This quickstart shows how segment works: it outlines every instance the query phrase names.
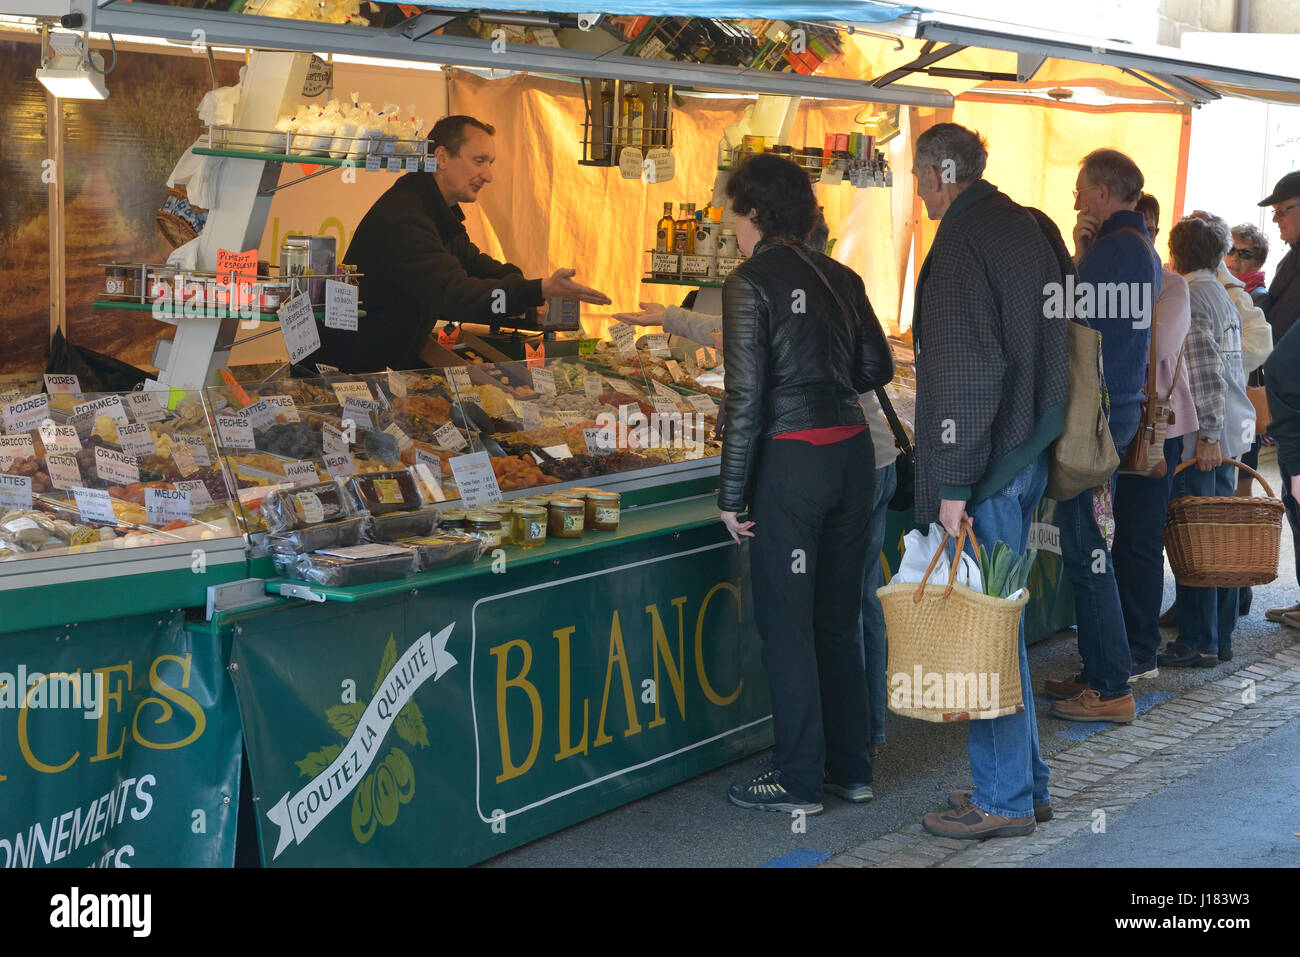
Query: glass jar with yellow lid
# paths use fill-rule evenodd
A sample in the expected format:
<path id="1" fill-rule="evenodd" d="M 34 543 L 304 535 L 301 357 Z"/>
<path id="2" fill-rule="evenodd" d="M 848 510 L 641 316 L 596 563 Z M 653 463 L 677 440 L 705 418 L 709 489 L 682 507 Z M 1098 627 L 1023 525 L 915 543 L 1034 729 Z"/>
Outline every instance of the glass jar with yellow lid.
<path id="1" fill-rule="evenodd" d="M 484 510 L 466 513 L 465 520 L 464 534 L 479 538 L 484 542 L 486 549 L 494 549 L 502 545 L 503 533 L 502 521 L 499 515 Z"/>

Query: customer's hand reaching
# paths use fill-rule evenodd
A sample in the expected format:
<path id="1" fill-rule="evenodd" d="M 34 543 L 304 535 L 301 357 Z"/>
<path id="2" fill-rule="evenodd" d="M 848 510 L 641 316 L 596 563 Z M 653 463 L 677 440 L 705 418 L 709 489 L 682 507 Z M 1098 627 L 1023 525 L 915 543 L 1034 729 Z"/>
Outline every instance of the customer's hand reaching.
<path id="1" fill-rule="evenodd" d="M 952 538 L 957 539 L 962 523 L 971 521 L 970 516 L 966 513 L 966 501 L 941 500 L 939 516 L 939 523 Z"/>

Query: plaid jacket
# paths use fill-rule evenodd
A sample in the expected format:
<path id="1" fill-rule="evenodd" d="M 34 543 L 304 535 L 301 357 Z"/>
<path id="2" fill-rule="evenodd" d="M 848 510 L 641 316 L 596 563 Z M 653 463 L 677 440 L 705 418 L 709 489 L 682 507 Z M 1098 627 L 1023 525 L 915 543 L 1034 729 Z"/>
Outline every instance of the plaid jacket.
<path id="1" fill-rule="evenodd" d="M 916 518 L 919 524 L 937 520 L 940 498 L 979 503 L 999 490 L 1055 440 L 1063 428 L 1068 356 L 1066 319 L 1045 319 L 1045 300 L 1051 284 L 1062 282 L 1063 265 L 1056 250 L 1065 248 L 1051 222 L 1014 202 L 982 179 L 960 194 L 944 216 L 917 283 L 913 329 L 917 377 L 916 434 L 917 441 Z"/>

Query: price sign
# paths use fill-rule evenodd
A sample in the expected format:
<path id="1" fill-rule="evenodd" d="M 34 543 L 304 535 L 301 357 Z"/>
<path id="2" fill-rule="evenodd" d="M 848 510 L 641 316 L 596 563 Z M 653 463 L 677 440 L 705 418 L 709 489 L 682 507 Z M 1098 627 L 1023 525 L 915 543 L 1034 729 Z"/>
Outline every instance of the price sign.
<path id="1" fill-rule="evenodd" d="M 251 249 L 238 254 L 219 247 L 216 258 L 216 271 L 221 278 L 233 273 L 238 277 L 253 280 L 257 279 L 258 248 Z"/>
<path id="2" fill-rule="evenodd" d="M 473 386 L 468 369 L 464 367 L 451 367 L 446 370 L 453 386 L 457 392 L 463 394 L 472 390 Z"/>
<path id="3" fill-rule="evenodd" d="M 350 331 L 358 331 L 358 287 L 336 280 L 327 280 L 324 325 L 328 328 Z"/>
<path id="4" fill-rule="evenodd" d="M 99 445 L 94 451 L 96 474 L 101 480 L 124 486 L 140 481 L 137 458 L 128 454 L 115 451 Z"/>
<path id="5" fill-rule="evenodd" d="M 406 157 L 405 162 L 405 170 L 408 172 L 418 172 L 419 168 L 419 156 L 417 155 Z"/>
<path id="6" fill-rule="evenodd" d="M 693 395 L 686 398 L 692 410 L 705 414 L 716 415 L 717 411 L 717 407 L 712 398 L 706 395 Z"/>
<path id="7" fill-rule="evenodd" d="M 745 261 L 743 258 L 735 257 L 718 257 L 717 262 L 717 273 L 720 278 L 724 278 L 729 275 L 736 268 Z"/>
<path id="8" fill-rule="evenodd" d="M 183 476 L 188 476 L 199 468 L 188 446 L 180 443 L 174 443 L 171 447 L 171 456 L 174 463 Z"/>
<path id="9" fill-rule="evenodd" d="M 675 400 L 677 393 L 667 385 L 652 378 L 650 381 L 656 397 L 664 397 L 671 398 Z"/>
<path id="10" fill-rule="evenodd" d="M 438 503 L 447 500 L 439 477 L 429 465 L 418 461 L 414 468 L 417 479 L 427 498 Z"/>
<path id="11" fill-rule="evenodd" d="M 711 368 L 717 365 L 716 349 L 703 347 L 696 350 L 695 357 L 696 361 L 700 368 Z"/>
<path id="12" fill-rule="evenodd" d="M 63 490 L 71 489 L 81 485 L 82 479 L 79 469 L 77 458 L 72 455 L 64 455 L 48 454 L 46 458 L 47 469 L 52 483 L 55 488 Z"/>
<path id="13" fill-rule="evenodd" d="M 344 404 L 349 397 L 368 401 L 372 400 L 372 394 L 367 383 L 355 380 L 335 382 L 330 384 L 340 404 Z"/>
<path id="14" fill-rule="evenodd" d="M 106 416 L 112 419 L 119 425 L 129 424 L 128 415 L 120 397 L 114 395 L 104 397 L 84 403 L 74 405 L 74 414 L 79 415 L 88 413 L 95 417 Z"/>
<path id="15" fill-rule="evenodd" d="M 272 427 L 276 424 L 274 410 L 271 404 L 262 399 L 258 399 L 244 408 L 239 414 L 253 429 L 260 430 Z"/>
<path id="16" fill-rule="evenodd" d="M 534 368 L 530 370 L 534 390 L 542 395 L 551 396 L 556 395 L 556 384 L 553 370 L 542 368 Z"/>
<path id="17" fill-rule="evenodd" d="M 708 274 L 710 263 L 710 257 L 691 255 L 686 255 L 682 257 L 682 272 L 684 275 L 703 276 Z"/>
<path id="18" fill-rule="evenodd" d="M 636 328 L 632 325 L 620 322 L 613 322 L 608 328 L 609 334 L 617 349 L 621 353 L 635 353 Z"/>
<path id="19" fill-rule="evenodd" d="M 680 268 L 680 258 L 678 254 L 655 252 L 652 256 L 651 265 L 652 273 L 659 275 L 674 275 L 678 273 Z"/>
<path id="20" fill-rule="evenodd" d="M 620 154 L 619 163 L 620 175 L 625 179 L 642 179 L 644 156 L 639 148 L 631 147 L 625 147 Z"/>
<path id="21" fill-rule="evenodd" d="M 297 363 L 307 356 L 320 349 L 321 343 L 312 305 L 309 296 L 305 294 L 300 294 L 281 306 L 278 312 L 282 332 L 291 363 Z"/>
<path id="22" fill-rule="evenodd" d="M 29 431 L 36 428 L 49 417 L 48 395 L 38 394 L 9 403 L 4 408 L 4 417 L 8 430 L 13 433 Z"/>
<path id="23" fill-rule="evenodd" d="M 403 163 L 401 158 L 394 155 L 386 156 L 386 168 L 389 173 L 401 173 L 403 170 Z M 385 143 L 386 150 L 391 148 L 391 144 Z"/>
<path id="24" fill-rule="evenodd" d="M 331 365 L 319 362 L 314 364 L 318 374 L 322 376 L 337 375 L 341 374 L 341 370 Z"/>
<path id="25" fill-rule="evenodd" d="M 72 374 L 45 374 L 44 379 L 47 393 L 51 395 L 60 394 L 66 394 L 81 395 L 81 390 L 77 376 Z"/>
<path id="26" fill-rule="evenodd" d="M 536 430 L 541 427 L 541 410 L 535 402 L 526 402 L 521 404 L 522 418 L 523 426 L 525 431 Z"/>
<path id="27" fill-rule="evenodd" d="M 417 465 L 423 465 L 428 466 L 435 470 L 435 474 L 441 474 L 442 464 L 442 459 L 437 455 L 420 448 L 416 448 L 416 459 Z"/>
<path id="28" fill-rule="evenodd" d="M 310 461 L 293 461 L 284 464 L 284 473 L 287 479 L 295 485 L 306 484 L 313 484 L 319 481 L 318 471 L 314 463 Z"/>
<path id="29" fill-rule="evenodd" d="M 668 345 L 668 336 L 665 334 L 649 334 L 645 336 L 645 343 L 647 350 L 651 355 L 667 357 L 671 355 Z"/>
<path id="30" fill-rule="evenodd" d="M 76 451 L 82 448 L 75 426 L 57 426 L 50 423 L 41 426 L 39 431 L 43 443 L 48 450 L 63 450 Z"/>
<path id="31" fill-rule="evenodd" d="M 679 411 L 675 400 L 661 395 L 656 395 L 651 397 L 650 401 L 656 414 L 661 417 L 675 418 L 679 416 Z"/>
<path id="32" fill-rule="evenodd" d="M 626 395 L 634 394 L 636 390 L 633 389 L 625 379 L 614 377 L 605 377 L 605 380 L 609 385 L 613 391 Z"/>
<path id="33" fill-rule="evenodd" d="M 0 475 L 0 509 L 18 509 L 27 510 L 32 508 L 32 478 L 25 476 Z"/>
<path id="34" fill-rule="evenodd" d="M 132 417 L 138 423 L 161 421 L 167 417 L 166 411 L 159 402 L 159 395 L 155 392 L 146 391 L 142 392 L 133 392 L 127 395 L 127 406 Z"/>
<path id="35" fill-rule="evenodd" d="M 146 519 L 149 525 L 160 526 L 177 521 L 187 522 L 191 521 L 191 503 L 189 493 L 183 490 L 175 489 L 147 488 L 145 494 Z"/>
<path id="36" fill-rule="evenodd" d="M 174 483 L 177 489 L 187 492 L 190 498 L 191 508 L 202 509 L 213 504 L 210 494 L 205 483 L 201 481 L 179 481 Z"/>
<path id="37" fill-rule="evenodd" d="M 616 450 L 616 438 L 612 430 L 603 428 L 584 428 L 583 433 L 589 454 L 596 455 L 607 455 Z"/>
<path id="38" fill-rule="evenodd" d="M 200 467 L 211 467 L 211 458 L 207 444 L 202 436 L 193 435 L 175 434 L 173 440 L 187 449 L 195 464 Z M 172 460 L 176 461 L 174 451 Z"/>
<path id="39" fill-rule="evenodd" d="M 369 172 L 376 172 L 381 170 L 381 156 L 374 153 L 368 153 L 365 164 L 365 170 Z"/>
<path id="40" fill-rule="evenodd" d="M 502 501 L 502 495 L 487 452 L 483 451 L 475 453 L 449 458 L 449 465 L 460 491 L 461 501 L 470 508 Z"/>
<path id="41" fill-rule="evenodd" d="M 824 168 L 821 174 L 819 182 L 824 185 L 837 185 L 842 183 L 844 174 L 844 168 L 837 165 L 832 165 Z"/>
<path id="42" fill-rule="evenodd" d="M 387 370 L 389 390 L 394 397 L 406 397 L 408 393 L 407 377 L 403 374 L 390 369 Z"/>
<path id="43" fill-rule="evenodd" d="M 556 410 L 555 414 L 564 426 L 569 427 L 573 426 L 587 419 L 587 416 L 582 412 L 570 410 Z"/>
<path id="44" fill-rule="evenodd" d="M 215 420 L 219 437 L 223 446 L 235 449 L 255 449 L 256 445 L 252 426 L 241 416 L 218 415 Z"/>
<path id="45" fill-rule="evenodd" d="M 568 444 L 545 447 L 542 450 L 555 459 L 564 459 L 573 457 Z"/>
<path id="46" fill-rule="evenodd" d="M 595 400 L 605 391 L 605 384 L 603 378 L 597 374 L 583 374 L 583 386 L 585 395 L 590 399 Z"/>
<path id="47" fill-rule="evenodd" d="M 374 429 L 374 422 L 372 418 L 372 413 L 380 411 L 380 406 L 377 402 L 350 397 L 345 400 L 343 407 L 343 419 L 353 421 L 359 430 L 370 431 Z"/>
<path id="48" fill-rule="evenodd" d="M 326 421 L 322 426 L 322 434 L 323 448 L 326 453 L 343 453 L 347 452 L 350 444 L 346 433 Z"/>
<path id="49" fill-rule="evenodd" d="M 434 440 L 440 446 L 454 451 L 465 448 L 469 445 L 464 436 L 453 423 L 448 422 L 436 430 L 434 434 Z"/>
<path id="50" fill-rule="evenodd" d="M 413 444 L 412 439 L 394 422 L 387 427 L 383 431 L 397 440 L 398 446 L 401 451 L 409 449 Z"/>
<path id="51" fill-rule="evenodd" d="M 671 151 L 663 147 L 651 148 L 646 155 L 643 165 L 647 182 L 656 184 L 669 182 L 675 178 L 675 158 Z"/>
<path id="52" fill-rule="evenodd" d="M 680 365 L 674 360 L 665 360 L 665 366 L 674 382 L 680 382 L 684 377 L 684 373 Z"/>
<path id="53" fill-rule="evenodd" d="M 323 458 L 328 472 L 332 478 L 340 479 L 357 473 L 356 464 L 349 452 L 344 451 L 340 453 L 326 453 Z"/>
<path id="54" fill-rule="evenodd" d="M 296 423 L 300 421 L 293 398 L 289 396 L 279 395 L 267 395 L 262 397 L 262 400 L 272 407 L 274 416 L 278 418 L 282 417 L 286 423 Z"/>
<path id="55" fill-rule="evenodd" d="M 124 452 L 138 459 L 148 455 L 156 454 L 157 449 L 151 432 L 148 423 L 138 423 L 118 428 L 119 441 Z"/>
<path id="56" fill-rule="evenodd" d="M 116 523 L 117 519 L 113 509 L 112 500 L 108 492 L 103 490 L 96 490 L 78 487 L 72 489 L 77 508 L 82 521 L 94 521 Z"/>
<path id="57" fill-rule="evenodd" d="M 35 454 L 34 443 L 30 435 L 25 434 L 21 435 L 0 435 L 0 469 L 8 469 L 15 460 L 33 457 Z"/>

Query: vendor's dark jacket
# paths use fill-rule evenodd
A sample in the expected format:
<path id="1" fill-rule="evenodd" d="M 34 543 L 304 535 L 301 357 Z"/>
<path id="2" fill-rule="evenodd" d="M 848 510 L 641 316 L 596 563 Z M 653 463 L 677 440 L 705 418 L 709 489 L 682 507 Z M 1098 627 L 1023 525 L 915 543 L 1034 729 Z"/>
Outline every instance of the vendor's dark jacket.
<path id="1" fill-rule="evenodd" d="M 360 295 L 366 316 L 360 319 L 356 333 L 320 327 L 322 348 L 306 361 L 322 361 L 349 372 L 367 372 L 420 367 L 419 353 L 436 321 L 489 323 L 542 304 L 541 280 L 525 280 L 519 267 L 491 259 L 470 241 L 459 204 L 448 206 L 431 173 L 406 173 L 380 198 L 362 219 L 343 259 L 361 272 Z"/>
<path id="2" fill-rule="evenodd" d="M 1267 433 L 1275 439 L 1279 464 L 1289 476 L 1300 475 L 1300 323 L 1294 323 L 1276 344 L 1265 365 L 1265 384 L 1271 420 Z"/>
<path id="3" fill-rule="evenodd" d="M 919 524 L 937 521 L 941 498 L 976 504 L 995 494 L 1054 441 L 1063 429 L 1068 366 L 1067 318 L 1047 319 L 1044 310 L 1050 284 L 1063 282 L 1063 241 L 1052 222 L 1037 212 L 1020 206 L 982 179 L 959 194 L 944 215 L 917 282 L 913 328 L 917 380 L 915 514 Z"/>
<path id="4" fill-rule="evenodd" d="M 762 438 L 781 433 L 866 423 L 858 395 L 883 386 L 893 378 L 893 355 L 868 299 L 861 279 L 853 270 L 820 253 L 802 247 L 853 314 L 840 309 L 832 293 L 791 245 L 764 240 L 757 245 L 753 254 L 727 277 L 722 290 L 726 413 L 718 501 L 721 510 L 740 512 L 750 502 Z"/>

